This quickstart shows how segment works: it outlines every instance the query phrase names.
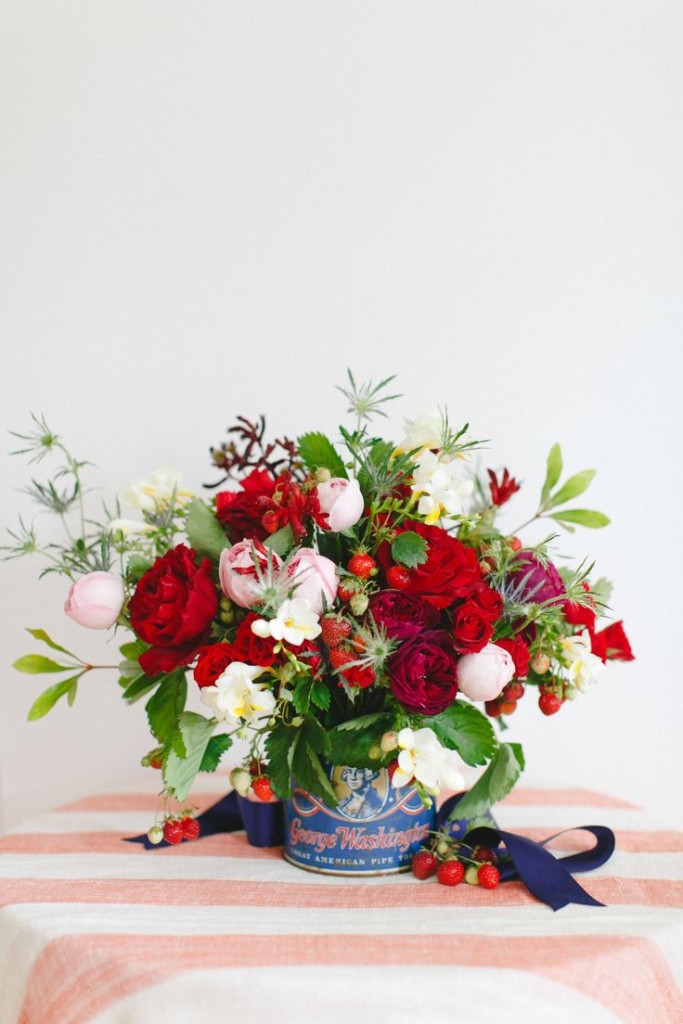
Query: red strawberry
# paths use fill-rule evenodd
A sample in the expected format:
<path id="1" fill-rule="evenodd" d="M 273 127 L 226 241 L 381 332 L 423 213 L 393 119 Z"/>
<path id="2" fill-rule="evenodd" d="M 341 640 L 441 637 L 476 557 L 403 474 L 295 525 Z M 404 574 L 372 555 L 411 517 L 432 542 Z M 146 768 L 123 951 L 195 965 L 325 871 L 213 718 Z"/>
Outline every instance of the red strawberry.
<path id="1" fill-rule="evenodd" d="M 551 692 L 546 692 L 541 694 L 538 701 L 539 707 L 543 714 L 547 716 L 552 715 L 558 712 L 562 705 L 562 700 L 555 694 Z"/>
<path id="2" fill-rule="evenodd" d="M 329 648 L 336 647 L 351 634 L 351 627 L 350 623 L 340 616 L 334 615 L 325 615 L 320 621 L 322 642 Z"/>
<path id="3" fill-rule="evenodd" d="M 366 552 L 357 552 L 350 560 L 348 564 L 348 569 L 351 574 L 356 577 L 364 580 L 376 573 L 377 564 L 374 558 Z"/>
<path id="4" fill-rule="evenodd" d="M 181 843 L 184 837 L 184 829 L 182 821 L 178 819 L 168 819 L 164 822 L 163 829 L 164 839 L 170 844 L 175 845 Z"/>
<path id="5" fill-rule="evenodd" d="M 496 700 L 485 701 L 485 710 L 487 714 L 491 717 L 499 717 L 502 713 L 502 711 L 499 702 Z"/>
<path id="6" fill-rule="evenodd" d="M 419 879 L 423 880 L 431 876 L 436 871 L 438 864 L 438 860 L 432 852 L 425 850 L 419 850 L 413 857 L 411 865 L 414 876 Z"/>
<path id="7" fill-rule="evenodd" d="M 501 714 L 508 715 L 513 714 L 516 710 L 517 706 L 517 702 L 514 700 L 504 700 L 499 702 L 499 706 Z"/>
<path id="8" fill-rule="evenodd" d="M 516 552 L 520 550 L 523 546 L 521 541 L 518 537 L 514 536 L 508 540 L 509 546 L 512 551 Z"/>
<path id="9" fill-rule="evenodd" d="M 358 591 L 361 584 L 356 580 L 345 576 L 339 583 L 337 590 L 337 595 L 341 601 L 348 603 L 351 599 Z"/>
<path id="10" fill-rule="evenodd" d="M 329 652 L 329 659 L 333 668 L 341 672 L 346 665 L 356 660 L 356 655 L 345 647 L 338 646 L 333 648 Z"/>
<path id="11" fill-rule="evenodd" d="M 437 870 L 437 879 L 439 883 L 449 886 L 454 886 L 460 884 L 464 878 L 465 872 L 464 866 L 460 861 L 453 859 L 442 861 Z"/>
<path id="12" fill-rule="evenodd" d="M 155 769 L 159 769 L 163 768 L 163 761 L 159 758 L 154 758 L 149 761 L 149 766 Z"/>
<path id="13" fill-rule="evenodd" d="M 483 864 L 478 870 L 478 875 L 479 885 L 485 889 L 493 889 L 497 887 L 500 881 L 500 873 L 496 867 L 491 864 Z"/>
<path id="14" fill-rule="evenodd" d="M 267 802 L 273 799 L 273 794 L 269 779 L 265 776 L 262 775 L 253 780 L 252 787 L 255 795 L 262 801 Z"/>
<path id="15" fill-rule="evenodd" d="M 506 701 L 510 700 L 515 701 L 519 700 L 524 695 L 525 689 L 524 685 L 518 681 L 514 681 L 505 686 L 501 695 Z"/>
<path id="16" fill-rule="evenodd" d="M 475 860 L 482 862 L 495 863 L 497 858 L 495 852 L 489 848 L 480 845 L 473 850 L 473 856 Z"/>
<path id="17" fill-rule="evenodd" d="M 386 578 L 388 586 L 392 589 L 400 590 L 404 590 L 410 585 L 412 577 L 410 570 L 403 566 L 399 565 L 391 565 L 386 572 Z"/>
<path id="18" fill-rule="evenodd" d="M 195 840 L 199 837 L 200 831 L 200 827 L 199 823 L 194 817 L 187 816 L 182 819 L 183 837 L 186 840 L 190 841 Z"/>

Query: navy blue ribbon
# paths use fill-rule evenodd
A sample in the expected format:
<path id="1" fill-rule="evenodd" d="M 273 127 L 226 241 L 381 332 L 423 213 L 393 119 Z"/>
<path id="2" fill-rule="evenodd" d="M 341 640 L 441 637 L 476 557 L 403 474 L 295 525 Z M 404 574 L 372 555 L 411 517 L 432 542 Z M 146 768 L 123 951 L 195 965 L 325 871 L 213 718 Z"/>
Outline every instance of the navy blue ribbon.
<path id="1" fill-rule="evenodd" d="M 570 874 L 594 870 L 608 861 L 615 849 L 615 835 L 609 828 L 602 826 L 581 826 L 558 833 L 538 843 L 524 837 L 499 829 L 488 814 L 490 824 L 468 831 L 469 822 L 456 819 L 449 821 L 449 816 L 453 813 L 462 794 L 447 799 L 438 812 L 437 828 L 448 832 L 459 840 L 466 834 L 467 846 L 483 845 L 495 848 L 502 844 L 505 851 L 498 864 L 502 881 L 521 880 L 533 895 L 556 911 L 571 903 L 595 906 L 605 906 L 588 894 Z M 554 857 L 545 847 L 555 838 L 575 830 L 588 831 L 596 840 L 595 846 L 589 850 L 559 858 Z"/>
<path id="2" fill-rule="evenodd" d="M 284 842 L 284 818 L 282 802 L 256 803 L 240 796 L 233 791 L 196 817 L 200 827 L 200 837 L 221 833 L 227 833 L 245 830 L 250 844 L 256 847 L 282 846 Z M 147 851 L 170 846 L 165 840 L 158 844 L 152 844 L 146 833 L 126 839 L 124 841 L 141 844 Z"/>

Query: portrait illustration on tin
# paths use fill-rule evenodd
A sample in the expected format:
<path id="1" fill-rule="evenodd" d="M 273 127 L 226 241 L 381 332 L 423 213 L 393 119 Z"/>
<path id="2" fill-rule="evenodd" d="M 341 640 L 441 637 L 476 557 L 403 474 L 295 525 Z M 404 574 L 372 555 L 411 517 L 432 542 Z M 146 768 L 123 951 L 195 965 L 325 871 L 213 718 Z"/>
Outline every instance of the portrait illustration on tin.
<path id="1" fill-rule="evenodd" d="M 339 802 L 336 810 L 347 819 L 360 820 L 372 818 L 383 809 L 387 799 L 387 790 L 385 773 L 375 773 L 372 769 L 345 766 L 334 769 L 332 781 Z"/>

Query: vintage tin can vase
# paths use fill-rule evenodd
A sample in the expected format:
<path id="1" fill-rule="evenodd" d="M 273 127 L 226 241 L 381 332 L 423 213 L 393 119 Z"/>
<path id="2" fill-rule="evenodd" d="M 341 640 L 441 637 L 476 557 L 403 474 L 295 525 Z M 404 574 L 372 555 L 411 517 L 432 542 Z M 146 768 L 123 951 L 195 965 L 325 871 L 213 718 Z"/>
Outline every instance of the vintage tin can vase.
<path id="1" fill-rule="evenodd" d="M 385 769 L 370 769 L 329 765 L 327 771 L 338 800 L 338 806 L 333 808 L 295 783 L 291 798 L 285 802 L 285 859 L 304 869 L 328 874 L 369 876 L 409 870 L 413 854 L 425 841 L 435 826 L 435 808 L 425 808 L 413 787 L 394 788 Z"/>

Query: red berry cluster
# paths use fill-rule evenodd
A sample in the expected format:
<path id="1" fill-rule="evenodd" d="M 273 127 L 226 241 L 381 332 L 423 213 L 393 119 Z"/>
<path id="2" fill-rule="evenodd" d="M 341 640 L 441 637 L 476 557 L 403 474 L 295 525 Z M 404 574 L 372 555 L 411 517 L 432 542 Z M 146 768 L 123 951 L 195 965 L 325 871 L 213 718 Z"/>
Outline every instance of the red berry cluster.
<path id="1" fill-rule="evenodd" d="M 186 815 L 181 817 L 170 817 L 165 819 L 163 826 L 163 837 L 165 841 L 172 845 L 176 845 L 185 840 L 188 841 L 196 840 L 199 836 L 200 832 L 200 826 L 197 820 L 190 815 Z"/>
<path id="2" fill-rule="evenodd" d="M 344 679 L 349 685 L 364 688 L 375 682 L 375 672 L 370 666 L 354 665 L 363 649 L 363 642 L 361 637 L 357 636 L 351 637 L 352 627 L 349 621 L 340 615 L 328 614 L 321 619 L 321 639 L 328 648 L 328 655 L 330 664 Z"/>
<path id="3" fill-rule="evenodd" d="M 437 880 L 441 885 L 456 886 L 463 881 L 487 889 L 495 889 L 500 881 L 500 872 L 495 865 L 497 858 L 495 852 L 486 847 L 480 846 L 471 849 L 447 837 L 437 837 L 431 848 L 418 851 L 412 858 L 412 871 L 416 878 L 424 880 L 436 873 Z"/>
<path id="4" fill-rule="evenodd" d="M 507 685 L 496 699 L 485 702 L 485 709 L 487 714 L 491 717 L 498 717 L 501 715 L 509 715 L 514 713 L 517 707 L 517 701 L 524 696 L 525 690 L 524 684 L 518 680 L 514 680 Z"/>

